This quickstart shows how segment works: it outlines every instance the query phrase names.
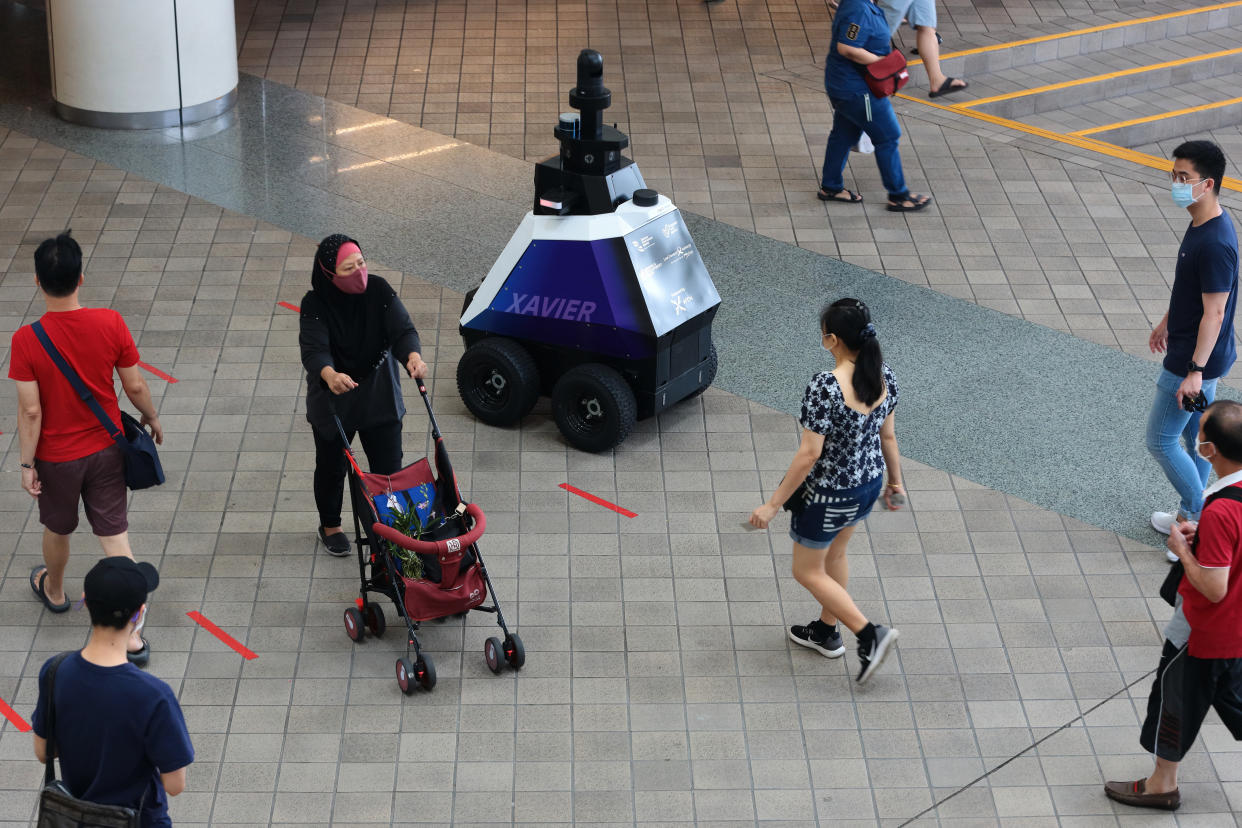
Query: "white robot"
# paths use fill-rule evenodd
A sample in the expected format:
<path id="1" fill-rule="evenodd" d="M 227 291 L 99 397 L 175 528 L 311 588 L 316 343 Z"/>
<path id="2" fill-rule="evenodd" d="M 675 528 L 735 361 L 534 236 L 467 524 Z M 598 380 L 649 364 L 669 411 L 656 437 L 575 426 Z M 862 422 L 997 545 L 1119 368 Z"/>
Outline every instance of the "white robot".
<path id="1" fill-rule="evenodd" d="M 650 417 L 710 386 L 718 366 L 710 326 L 721 300 L 680 213 L 670 200 L 645 187 L 638 165 L 620 153 L 629 144 L 626 134 L 602 124 L 599 114 L 611 104 L 611 93 L 602 84 L 603 60 L 597 51 L 583 50 L 577 59 L 578 86 L 570 92 L 570 105 L 581 112 L 562 115 L 554 133 L 562 145 L 560 154 L 535 165 L 535 203 L 480 286 L 467 294 L 459 327 L 467 348 L 457 368 L 458 389 L 468 409 L 483 421 L 496 426 L 514 425 L 531 410 L 540 395 L 550 395 L 555 421 L 568 442 L 580 450 L 598 452 L 613 448 L 629 435 L 637 418 Z"/>

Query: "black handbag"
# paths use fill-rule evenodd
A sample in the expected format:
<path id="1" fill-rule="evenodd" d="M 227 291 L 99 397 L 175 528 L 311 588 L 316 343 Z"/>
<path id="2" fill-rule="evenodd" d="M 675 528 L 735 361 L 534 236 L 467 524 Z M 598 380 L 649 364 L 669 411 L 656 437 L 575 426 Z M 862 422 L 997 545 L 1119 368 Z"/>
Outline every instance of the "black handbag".
<path id="1" fill-rule="evenodd" d="M 66 652 L 55 657 L 48 668 L 45 724 L 47 733 L 44 784 L 40 797 L 36 828 L 140 828 L 142 804 L 136 809 L 125 806 L 99 804 L 75 798 L 55 776 L 54 766 L 56 754 L 54 681 L 56 672 L 63 661 L 74 653 Z"/>
<path id="2" fill-rule="evenodd" d="M 1171 606 L 1176 606 L 1176 601 L 1179 588 L 1185 573 L 1185 567 L 1179 559 L 1170 568 L 1159 590 L 1160 597 Z M 1207 505 L 1218 499 L 1226 499 L 1242 503 L 1242 490 L 1235 486 L 1229 486 L 1216 492 L 1205 500 L 1203 507 L 1205 510 Z M 1198 535 L 1192 545 L 1192 553 L 1197 547 Z"/>
<path id="3" fill-rule="evenodd" d="M 165 477 L 154 440 L 136 419 L 124 411 L 119 412 L 123 428 L 118 429 L 77 373 L 59 352 L 51 341 L 41 323 L 37 321 L 31 325 L 44 349 L 83 401 L 94 414 L 123 452 L 126 484 L 130 490 L 140 490 L 164 483 Z"/>

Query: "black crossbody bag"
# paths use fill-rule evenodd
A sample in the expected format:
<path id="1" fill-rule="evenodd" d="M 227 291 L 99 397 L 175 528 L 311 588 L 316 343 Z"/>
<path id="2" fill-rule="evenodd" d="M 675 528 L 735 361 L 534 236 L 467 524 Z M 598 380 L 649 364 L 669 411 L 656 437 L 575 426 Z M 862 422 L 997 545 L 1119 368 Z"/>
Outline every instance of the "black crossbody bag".
<path id="1" fill-rule="evenodd" d="M 78 374 L 58 351 L 40 322 L 36 321 L 31 326 L 45 351 L 107 432 L 122 450 L 126 485 L 130 490 L 138 490 L 165 483 L 165 477 L 154 440 L 138 421 L 125 411 L 120 412 L 122 426 L 119 430 Z"/>
<path id="2" fill-rule="evenodd" d="M 59 667 L 73 652 L 65 652 L 55 657 L 49 666 L 47 677 L 46 713 L 45 718 L 47 736 L 44 784 L 40 797 L 37 828 L 140 828 L 142 807 L 145 801 L 145 794 L 137 809 L 131 807 L 93 803 L 74 797 L 55 775 L 54 765 L 56 756 L 54 679 Z"/>
<path id="3" fill-rule="evenodd" d="M 1185 574 L 1185 567 L 1179 559 L 1170 568 L 1159 590 L 1160 597 L 1171 606 L 1176 606 L 1176 600 L 1180 584 Z M 1213 494 L 1205 500 L 1203 508 L 1218 499 L 1224 499 L 1242 503 L 1242 489 L 1231 485 Z M 1196 535 L 1192 548 L 1192 552 L 1197 548 L 1198 536 Z"/>

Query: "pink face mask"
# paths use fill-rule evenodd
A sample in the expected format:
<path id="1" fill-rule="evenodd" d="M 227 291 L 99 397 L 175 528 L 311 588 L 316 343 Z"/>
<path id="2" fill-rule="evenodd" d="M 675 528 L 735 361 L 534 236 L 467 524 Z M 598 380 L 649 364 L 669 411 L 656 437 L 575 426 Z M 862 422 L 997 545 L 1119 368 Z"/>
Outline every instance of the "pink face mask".
<path id="1" fill-rule="evenodd" d="M 361 294 L 365 292 L 368 280 L 368 274 L 365 263 L 347 275 L 333 274 L 333 285 L 343 293 L 352 294 Z M 361 252 L 357 245 L 350 242 L 342 245 L 338 253 L 337 262 L 338 269 L 343 260 L 354 254 L 360 254 Z"/>
<path id="2" fill-rule="evenodd" d="M 368 281 L 368 273 L 366 267 L 363 265 L 347 276 L 335 275 L 333 281 L 333 285 L 341 291 L 348 294 L 361 294 L 365 292 Z"/>

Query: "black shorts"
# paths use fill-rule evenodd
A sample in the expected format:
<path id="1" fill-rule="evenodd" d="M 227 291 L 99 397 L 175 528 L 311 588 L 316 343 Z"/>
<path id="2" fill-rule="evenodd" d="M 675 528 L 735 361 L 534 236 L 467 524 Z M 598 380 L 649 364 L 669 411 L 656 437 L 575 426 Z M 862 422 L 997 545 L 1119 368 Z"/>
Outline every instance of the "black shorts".
<path id="1" fill-rule="evenodd" d="M 1224 659 L 1198 659 L 1189 655 L 1187 646 L 1178 648 L 1166 640 L 1148 703 L 1148 711 L 1142 727 L 1140 742 L 1143 748 L 1168 761 L 1180 762 L 1192 745 L 1210 708 L 1214 708 L 1227 728 L 1237 741 L 1242 741 L 1242 658 Z"/>
<path id="2" fill-rule="evenodd" d="M 72 461 L 50 462 L 36 459 L 35 466 L 42 488 L 38 503 L 41 523 L 54 534 L 69 535 L 76 529 L 79 519 L 79 502 L 84 504 L 86 516 L 96 536 L 109 537 L 126 532 L 128 528 L 127 513 L 128 490 L 124 479 L 124 459 L 120 447 L 114 444 L 93 454 Z"/>

